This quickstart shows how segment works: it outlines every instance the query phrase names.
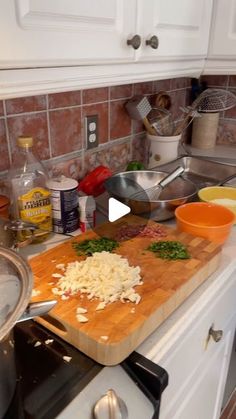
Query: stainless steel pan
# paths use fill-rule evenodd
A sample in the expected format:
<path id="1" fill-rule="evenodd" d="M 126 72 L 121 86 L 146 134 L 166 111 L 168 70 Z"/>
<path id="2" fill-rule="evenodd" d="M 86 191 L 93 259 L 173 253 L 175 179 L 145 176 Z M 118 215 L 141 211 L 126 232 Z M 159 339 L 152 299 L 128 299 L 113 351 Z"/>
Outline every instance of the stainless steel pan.
<path id="1" fill-rule="evenodd" d="M 133 214 L 144 215 L 153 213 L 155 220 L 162 221 L 173 218 L 176 207 L 189 201 L 197 199 L 197 193 L 198 189 L 194 183 L 181 177 L 179 177 L 164 188 L 159 197 L 159 201 L 151 201 L 148 196 L 146 202 L 144 198 L 143 200 L 131 199 L 136 194 L 144 195 L 146 190 L 158 184 L 167 174 L 167 172 L 146 170 L 142 170 L 140 171 L 132 171 L 116 174 L 107 179 L 104 184 L 106 189 L 111 197 L 113 197 L 129 206 Z"/>

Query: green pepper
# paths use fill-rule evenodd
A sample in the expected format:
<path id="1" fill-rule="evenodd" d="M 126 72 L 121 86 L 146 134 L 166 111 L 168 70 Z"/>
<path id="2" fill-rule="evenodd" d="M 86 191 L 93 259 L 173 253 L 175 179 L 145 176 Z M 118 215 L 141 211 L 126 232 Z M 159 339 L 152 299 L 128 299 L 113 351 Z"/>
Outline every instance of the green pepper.
<path id="1" fill-rule="evenodd" d="M 144 170 L 145 168 L 143 163 L 138 161 L 133 161 L 129 162 L 127 166 L 126 171 L 133 171 L 140 170 Z"/>

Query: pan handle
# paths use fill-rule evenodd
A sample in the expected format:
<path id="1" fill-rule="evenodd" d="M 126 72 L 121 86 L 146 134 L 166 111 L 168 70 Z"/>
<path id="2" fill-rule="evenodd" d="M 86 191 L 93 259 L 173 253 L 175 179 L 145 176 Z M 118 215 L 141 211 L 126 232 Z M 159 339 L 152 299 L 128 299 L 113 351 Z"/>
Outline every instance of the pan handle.
<path id="1" fill-rule="evenodd" d="M 25 311 L 22 316 L 18 319 L 17 323 L 31 319 L 35 317 L 44 315 L 47 313 L 56 305 L 57 301 L 55 300 L 49 300 L 47 301 L 42 301 L 28 304 L 28 305 Z"/>

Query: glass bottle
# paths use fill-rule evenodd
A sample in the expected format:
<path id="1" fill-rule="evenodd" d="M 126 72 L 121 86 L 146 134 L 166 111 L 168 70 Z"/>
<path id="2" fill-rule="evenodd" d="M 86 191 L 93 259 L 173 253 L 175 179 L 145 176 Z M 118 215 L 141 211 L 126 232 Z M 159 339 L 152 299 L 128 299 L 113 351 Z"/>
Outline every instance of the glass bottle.
<path id="1" fill-rule="evenodd" d="M 18 149 L 14 156 L 12 164 L 9 171 L 9 183 L 11 195 L 11 208 L 10 212 L 13 219 L 19 219 L 36 224 L 38 228 L 35 233 L 33 242 L 40 242 L 47 238 L 52 229 L 52 211 L 50 197 L 50 192 L 46 186 L 46 183 L 48 179 L 48 174 L 46 169 L 33 152 L 33 138 L 22 136 L 17 139 L 17 143 Z M 24 236 L 20 238 L 25 241 L 25 233 L 20 233 Z"/>

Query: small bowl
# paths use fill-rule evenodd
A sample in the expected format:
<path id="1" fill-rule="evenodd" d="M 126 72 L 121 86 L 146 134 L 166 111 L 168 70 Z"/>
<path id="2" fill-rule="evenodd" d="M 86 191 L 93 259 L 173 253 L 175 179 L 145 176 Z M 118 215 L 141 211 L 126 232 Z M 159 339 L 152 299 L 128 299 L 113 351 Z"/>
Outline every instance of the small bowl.
<path id="1" fill-rule="evenodd" d="M 229 235 L 234 222 L 235 216 L 233 212 L 227 208 L 221 205 L 203 202 L 192 202 L 180 206 L 175 210 L 175 214 L 177 223 L 177 228 L 181 231 L 189 233 L 193 235 L 202 237 L 219 244 L 223 244 Z"/>
<path id="2" fill-rule="evenodd" d="M 198 196 L 200 200 L 204 202 L 208 202 L 222 205 L 227 208 L 231 210 L 235 214 L 235 218 L 234 223 L 236 223 L 236 188 L 232 187 L 218 186 L 214 186 L 210 187 L 207 187 L 199 190 L 198 192 Z"/>

